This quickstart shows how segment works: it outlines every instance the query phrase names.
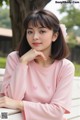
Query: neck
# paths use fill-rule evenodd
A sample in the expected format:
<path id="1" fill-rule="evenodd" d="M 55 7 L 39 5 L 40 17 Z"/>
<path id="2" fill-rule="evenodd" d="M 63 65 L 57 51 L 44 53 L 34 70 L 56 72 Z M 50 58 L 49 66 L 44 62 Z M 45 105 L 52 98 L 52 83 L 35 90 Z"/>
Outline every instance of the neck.
<path id="1" fill-rule="evenodd" d="M 53 62 L 54 61 L 50 58 L 46 60 L 40 59 L 35 59 L 35 62 L 44 67 L 46 67 L 52 64 Z"/>

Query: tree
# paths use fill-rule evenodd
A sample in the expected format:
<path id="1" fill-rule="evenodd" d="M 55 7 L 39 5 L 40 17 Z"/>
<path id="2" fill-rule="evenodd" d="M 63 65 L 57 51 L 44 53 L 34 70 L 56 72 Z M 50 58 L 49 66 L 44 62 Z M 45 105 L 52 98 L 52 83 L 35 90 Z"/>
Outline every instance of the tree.
<path id="1" fill-rule="evenodd" d="M 10 6 L 10 15 L 12 28 L 13 36 L 13 50 L 17 45 L 20 40 L 21 40 L 24 33 L 23 23 L 24 19 L 28 12 L 38 8 L 42 8 L 51 0 L 11 0 L 7 1 L 9 0 L 0 0 L 0 4 L 2 4 L 3 1 L 4 1 L 8 4 L 9 2 Z"/>

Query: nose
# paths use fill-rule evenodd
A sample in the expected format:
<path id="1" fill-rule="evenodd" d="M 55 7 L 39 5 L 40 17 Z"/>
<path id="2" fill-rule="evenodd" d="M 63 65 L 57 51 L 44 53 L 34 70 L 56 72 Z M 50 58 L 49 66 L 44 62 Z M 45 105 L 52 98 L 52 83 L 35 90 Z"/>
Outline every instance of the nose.
<path id="1" fill-rule="evenodd" d="M 38 33 L 34 33 L 33 39 L 36 40 L 39 38 L 39 34 Z"/>

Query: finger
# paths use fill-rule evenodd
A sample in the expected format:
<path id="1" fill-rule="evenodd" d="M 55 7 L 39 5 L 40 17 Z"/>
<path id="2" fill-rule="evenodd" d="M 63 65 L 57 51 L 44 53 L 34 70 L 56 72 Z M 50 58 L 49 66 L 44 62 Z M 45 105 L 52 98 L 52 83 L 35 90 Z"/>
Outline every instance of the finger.
<path id="1" fill-rule="evenodd" d="M 36 49 L 32 49 L 33 51 L 36 55 L 37 56 L 41 56 L 44 60 L 48 60 L 47 59 L 43 53 L 35 50 Z"/>
<path id="2" fill-rule="evenodd" d="M 0 104 L 4 103 L 4 98 L 2 96 L 0 99 Z"/>
<path id="3" fill-rule="evenodd" d="M 44 60 L 48 60 L 47 59 L 44 54 L 40 52 L 39 54 Z"/>
<path id="4" fill-rule="evenodd" d="M 0 103 L 0 108 L 5 107 L 4 104 L 5 103 Z"/>
<path id="5" fill-rule="evenodd" d="M 0 99 L 0 108 L 3 107 L 5 107 L 5 103 L 2 101 L 4 101 L 2 96 Z"/>
<path id="6" fill-rule="evenodd" d="M 2 97 L 6 95 L 4 93 L 0 93 L 0 97 Z"/>

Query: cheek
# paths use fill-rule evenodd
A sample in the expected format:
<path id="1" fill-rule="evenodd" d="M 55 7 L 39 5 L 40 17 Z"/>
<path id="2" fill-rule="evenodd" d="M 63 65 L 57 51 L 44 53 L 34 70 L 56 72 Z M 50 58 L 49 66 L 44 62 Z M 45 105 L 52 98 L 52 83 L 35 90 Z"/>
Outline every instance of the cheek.
<path id="1" fill-rule="evenodd" d="M 44 43 L 44 46 L 50 46 L 52 43 L 51 39 L 50 41 L 48 40 L 47 39 Z"/>
<path id="2" fill-rule="evenodd" d="M 51 44 L 52 42 L 52 37 L 47 37 L 45 41 L 43 42 L 46 44 Z"/>
<path id="3" fill-rule="evenodd" d="M 30 36 L 26 36 L 26 38 L 28 42 L 29 43 L 30 43 L 32 39 L 31 38 Z"/>
<path id="4" fill-rule="evenodd" d="M 27 36 L 26 38 L 26 43 L 27 41 L 30 46 L 31 46 L 31 43 L 29 38 Z"/>

